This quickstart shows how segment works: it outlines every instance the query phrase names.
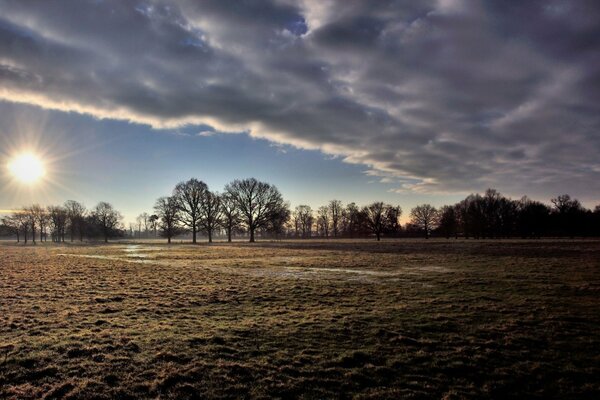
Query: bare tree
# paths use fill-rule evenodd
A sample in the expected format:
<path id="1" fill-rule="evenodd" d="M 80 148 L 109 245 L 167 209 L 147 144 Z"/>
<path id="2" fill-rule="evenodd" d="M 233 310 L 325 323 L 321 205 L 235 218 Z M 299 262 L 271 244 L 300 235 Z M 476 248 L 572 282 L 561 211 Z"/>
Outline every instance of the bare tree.
<path id="1" fill-rule="evenodd" d="M 232 242 L 232 233 L 239 225 L 241 221 L 241 216 L 236 204 L 232 196 L 228 193 L 224 193 L 221 197 L 221 208 L 223 217 L 222 218 L 223 226 L 227 232 L 227 236 L 228 242 Z"/>
<path id="2" fill-rule="evenodd" d="M 79 237 L 81 242 L 83 240 L 84 228 L 85 217 L 86 209 L 84 205 L 76 201 L 72 200 L 65 201 L 64 208 L 66 209 L 70 236 L 70 241 L 73 242 L 75 237 L 75 233 L 79 233 Z"/>
<path id="3" fill-rule="evenodd" d="M 221 224 L 222 211 L 221 204 L 221 200 L 219 195 L 208 190 L 206 190 L 201 197 L 200 208 L 200 225 L 207 233 L 209 243 L 212 243 L 212 238 L 214 230 Z"/>
<path id="4" fill-rule="evenodd" d="M 267 228 L 270 222 L 285 206 L 282 196 L 276 187 L 267 183 L 261 182 L 253 178 L 241 180 L 235 180 L 226 186 L 225 191 L 232 198 L 240 212 L 244 223 L 247 227 L 250 233 L 250 242 L 255 242 L 255 230 L 259 228 Z"/>
<path id="5" fill-rule="evenodd" d="M 300 205 L 296 207 L 295 212 L 296 218 L 298 219 L 302 233 L 302 238 L 308 238 L 311 236 L 312 226 L 314 221 L 313 212 L 311 207 L 307 205 Z"/>
<path id="6" fill-rule="evenodd" d="M 329 203 L 329 211 L 332 229 L 333 237 L 337 237 L 339 233 L 339 228 L 340 222 L 342 218 L 343 206 L 341 200 L 331 200 Z"/>
<path id="7" fill-rule="evenodd" d="M 411 223 L 419 228 L 424 231 L 425 238 L 428 239 L 432 230 L 436 227 L 438 220 L 438 213 L 435 207 L 428 204 L 424 204 L 416 207 L 411 210 Z"/>
<path id="8" fill-rule="evenodd" d="M 39 225 L 40 215 L 44 213 L 44 209 L 38 204 L 33 205 L 25 208 L 23 211 L 26 216 L 30 231 L 32 235 L 32 241 L 35 245 L 36 241 L 36 229 Z"/>
<path id="9" fill-rule="evenodd" d="M 154 214 L 149 216 L 149 223 L 151 229 L 152 229 L 155 239 L 157 236 L 157 230 L 159 218 L 158 215 Z"/>
<path id="10" fill-rule="evenodd" d="M 173 196 L 168 197 L 162 197 L 157 200 L 154 207 L 155 212 L 159 219 L 159 224 L 162 236 L 166 237 L 170 245 L 172 237 L 178 233 L 178 228 L 177 224 L 180 211 L 179 202 L 177 198 Z"/>
<path id="11" fill-rule="evenodd" d="M 363 208 L 363 212 L 366 217 L 366 221 L 369 228 L 376 236 L 378 242 L 385 227 L 386 217 L 385 213 L 387 208 L 392 206 L 387 206 L 382 202 L 375 202 Z"/>
<path id="12" fill-rule="evenodd" d="M 37 221 L 39 229 L 39 232 L 40 242 L 45 241 L 43 242 L 47 241 L 47 229 L 48 225 L 50 222 L 50 217 L 46 209 L 40 207 L 40 208 L 37 213 Z"/>
<path id="13" fill-rule="evenodd" d="M 15 211 L 12 215 L 2 218 L 2 222 L 7 229 L 16 236 L 18 244 L 21 238 L 21 233 L 25 233 L 25 237 L 26 235 L 27 227 L 27 223 L 25 215 L 20 211 Z"/>
<path id="14" fill-rule="evenodd" d="M 329 207 L 327 206 L 323 206 L 318 209 L 317 214 L 317 229 L 321 236 L 328 237 L 329 235 L 330 218 Z"/>
<path id="15" fill-rule="evenodd" d="M 64 241 L 65 234 L 68 217 L 68 211 L 66 208 L 59 206 L 49 206 L 47 209 L 50 219 L 52 226 L 52 240 L 55 242 L 59 242 Z"/>
<path id="16" fill-rule="evenodd" d="M 100 201 L 92 211 L 92 218 L 98 225 L 104 238 L 105 243 L 109 241 L 107 240 L 114 235 L 119 227 L 123 216 L 109 203 Z"/>
<path id="17" fill-rule="evenodd" d="M 200 223 L 202 217 L 201 206 L 202 199 L 208 189 L 207 185 L 203 182 L 194 178 L 187 181 L 177 184 L 172 195 L 177 199 L 180 211 L 179 220 L 183 225 L 191 229 L 192 233 L 192 239 L 193 243 L 197 243 L 197 234 Z"/>

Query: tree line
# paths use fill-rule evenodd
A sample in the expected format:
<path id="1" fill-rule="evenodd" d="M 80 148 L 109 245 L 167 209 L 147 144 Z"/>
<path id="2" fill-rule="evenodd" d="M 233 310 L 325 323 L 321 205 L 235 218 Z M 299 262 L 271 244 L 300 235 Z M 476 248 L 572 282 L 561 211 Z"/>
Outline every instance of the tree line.
<path id="1" fill-rule="evenodd" d="M 88 211 L 82 203 L 71 200 L 60 206 L 43 207 L 36 205 L 24 207 L 3 218 L 0 228 L 25 243 L 31 240 L 62 242 L 66 240 L 102 239 L 106 242 L 113 237 L 164 237 L 169 244 L 177 236 L 190 235 L 193 243 L 197 243 L 199 233 L 204 235 L 210 243 L 215 236 L 225 237 L 230 243 L 234 237 L 245 237 L 253 243 L 257 236 L 265 238 L 330 238 L 391 237 L 434 236 L 450 238 L 501 238 L 506 237 L 539 238 L 543 236 L 600 236 L 600 205 L 593 210 L 585 209 L 578 200 L 566 195 L 556 196 L 549 205 L 524 197 L 519 200 L 513 200 L 502 195 L 497 190 L 489 189 L 483 194 L 472 194 L 458 203 L 437 208 L 427 204 L 419 205 L 410 210 L 410 221 L 404 226 L 400 225 L 401 207 L 377 201 L 361 208 L 355 203 L 344 204 L 339 200 L 332 200 L 315 210 L 307 205 L 299 205 L 292 210 L 275 186 L 252 178 L 233 181 L 225 186 L 222 193 L 211 191 L 203 181 L 194 178 L 177 184 L 170 195 L 158 198 L 151 213 L 145 212 L 136 217 L 135 229 L 133 223 L 127 231 L 122 223 L 122 215 L 109 203 L 101 202 Z"/>

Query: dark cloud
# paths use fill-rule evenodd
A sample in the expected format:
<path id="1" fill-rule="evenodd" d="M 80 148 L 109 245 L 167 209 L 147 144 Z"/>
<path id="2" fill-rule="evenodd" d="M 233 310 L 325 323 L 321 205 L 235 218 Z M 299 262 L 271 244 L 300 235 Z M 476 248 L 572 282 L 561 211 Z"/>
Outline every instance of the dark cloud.
<path id="1" fill-rule="evenodd" d="M 593 199 L 600 190 L 600 161 L 600 7 L 597 1 L 531 1 L 525 2 L 444 0 L 434 1 L 266 1 L 83 1 L 61 2 L 0 0 L 0 99 L 147 123 L 157 127 L 209 124 L 198 131 L 250 131 L 254 136 L 343 156 L 346 161 L 368 165 L 370 175 L 397 182 L 400 190 L 435 191 L 471 191 L 493 186 L 507 192 L 547 196 L 567 191 Z"/>

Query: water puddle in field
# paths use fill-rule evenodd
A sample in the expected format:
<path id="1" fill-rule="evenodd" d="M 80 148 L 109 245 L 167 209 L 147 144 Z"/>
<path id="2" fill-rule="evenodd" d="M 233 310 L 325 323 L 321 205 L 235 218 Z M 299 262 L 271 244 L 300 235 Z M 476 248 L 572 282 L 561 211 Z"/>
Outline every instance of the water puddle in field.
<path id="1" fill-rule="evenodd" d="M 260 266 L 246 267 L 238 267 L 226 265 L 227 260 L 221 260 L 225 262 L 214 265 L 197 265 L 201 268 L 222 273 L 250 275 L 260 277 L 269 277 L 311 279 L 317 279 L 326 276 L 334 276 L 338 278 L 343 274 L 347 280 L 368 280 L 372 278 L 387 278 L 391 280 L 396 280 L 400 277 L 410 275 L 422 275 L 426 273 L 446 273 L 452 271 L 444 267 L 434 266 L 410 267 L 389 271 L 366 269 L 339 268 L 300 266 L 274 266 L 265 268 Z M 150 258 L 149 254 L 140 251 L 158 251 L 163 249 L 151 247 L 144 247 L 137 245 L 129 245 L 121 249 L 125 256 L 78 254 L 61 253 L 56 255 L 60 256 L 86 258 L 138 264 L 150 264 L 162 266 L 191 266 L 204 260 L 191 259 L 184 263 L 173 260 L 159 260 Z"/>
<path id="2" fill-rule="evenodd" d="M 145 259 L 137 259 L 143 257 L 131 255 L 127 256 L 132 258 L 125 258 L 114 256 L 96 255 L 74 254 L 60 253 L 56 256 L 76 257 L 80 258 L 99 259 L 104 260 L 125 262 L 130 263 L 150 264 L 167 265 L 171 264 L 155 260 Z"/>

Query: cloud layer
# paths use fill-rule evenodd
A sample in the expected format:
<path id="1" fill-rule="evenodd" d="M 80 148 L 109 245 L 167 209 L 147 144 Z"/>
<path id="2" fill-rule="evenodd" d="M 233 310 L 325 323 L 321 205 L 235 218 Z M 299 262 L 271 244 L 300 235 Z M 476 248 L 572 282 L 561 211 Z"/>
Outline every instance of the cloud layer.
<path id="1" fill-rule="evenodd" d="M 236 1 L 208 0 L 170 3 L 161 1 L 0 1 L 0 99 L 150 124 L 158 128 L 203 123 L 224 131 L 249 131 L 253 136 L 342 156 L 348 162 L 368 165 L 368 173 L 395 184 L 399 191 L 450 192 L 480 190 L 492 185 L 506 192 L 548 196 L 566 191 L 597 200 L 600 187 L 600 4 L 596 1 L 532 1 L 524 2 L 447 0 L 427 1 L 288 0 Z"/>

